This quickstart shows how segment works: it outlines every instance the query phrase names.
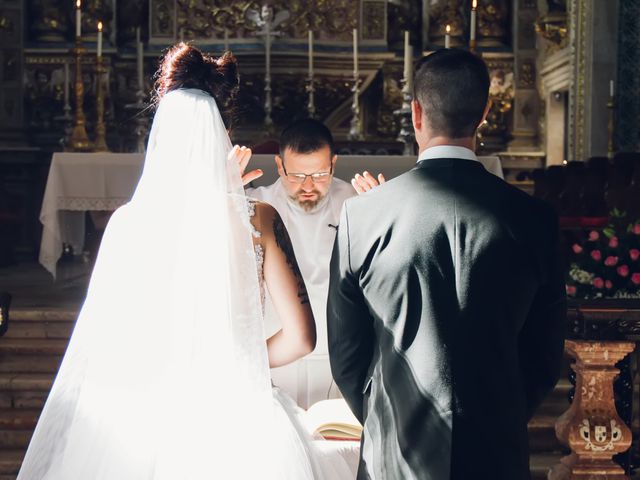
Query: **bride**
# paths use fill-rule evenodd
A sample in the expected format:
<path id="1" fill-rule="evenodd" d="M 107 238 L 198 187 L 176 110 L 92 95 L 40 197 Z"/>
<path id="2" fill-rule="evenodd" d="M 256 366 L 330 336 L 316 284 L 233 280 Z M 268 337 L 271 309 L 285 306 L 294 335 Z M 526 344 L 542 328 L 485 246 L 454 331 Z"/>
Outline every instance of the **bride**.
<path id="1" fill-rule="evenodd" d="M 224 120 L 233 109 L 238 82 L 235 60 L 229 53 L 216 60 L 183 43 L 169 49 L 158 72 L 157 91 L 158 105 L 149 139 L 143 174 L 131 201 L 114 213 L 104 235 L 86 298 L 57 377 L 39 421 L 18 477 L 22 480 L 158 480 L 240 479 L 337 480 L 355 478 L 343 458 L 315 445 L 302 428 L 294 402 L 271 386 L 269 367 L 290 363 L 314 349 L 315 328 L 305 289 L 284 225 L 272 207 L 245 199 L 238 163 L 246 163 L 247 151 L 231 147 Z M 270 294 L 283 322 L 283 328 L 265 342 L 262 313 L 265 290 Z"/>

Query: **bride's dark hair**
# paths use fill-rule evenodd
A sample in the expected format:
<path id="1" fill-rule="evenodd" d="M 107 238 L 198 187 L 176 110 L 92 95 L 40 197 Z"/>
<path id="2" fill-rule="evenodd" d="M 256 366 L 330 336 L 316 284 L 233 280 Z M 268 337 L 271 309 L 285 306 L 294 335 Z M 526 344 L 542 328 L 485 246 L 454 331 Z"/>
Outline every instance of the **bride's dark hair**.
<path id="1" fill-rule="evenodd" d="M 181 88 L 194 88 L 202 90 L 213 96 L 219 108 L 226 126 L 230 128 L 235 116 L 235 99 L 239 86 L 239 78 L 236 58 L 230 52 L 226 52 L 218 58 L 205 54 L 194 46 L 181 42 L 170 48 L 165 54 L 155 75 L 155 90 L 153 103 L 156 107 L 165 94 L 173 90 Z"/>

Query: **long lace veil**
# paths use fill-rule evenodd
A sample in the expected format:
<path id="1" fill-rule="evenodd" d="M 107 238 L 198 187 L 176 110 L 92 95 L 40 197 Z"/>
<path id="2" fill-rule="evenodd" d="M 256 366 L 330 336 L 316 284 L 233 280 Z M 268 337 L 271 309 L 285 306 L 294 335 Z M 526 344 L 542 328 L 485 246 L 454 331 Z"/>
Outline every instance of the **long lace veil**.
<path id="1" fill-rule="evenodd" d="M 277 456 L 267 448 L 273 407 L 258 282 L 247 207 L 237 166 L 227 158 L 231 144 L 214 98 L 199 90 L 178 90 L 167 94 L 160 102 L 151 131 L 143 173 L 131 202 L 115 212 L 106 230 L 86 298 L 61 367 L 33 437 L 18 478 L 22 480 L 180 480 L 210 478 L 277 478 Z"/>

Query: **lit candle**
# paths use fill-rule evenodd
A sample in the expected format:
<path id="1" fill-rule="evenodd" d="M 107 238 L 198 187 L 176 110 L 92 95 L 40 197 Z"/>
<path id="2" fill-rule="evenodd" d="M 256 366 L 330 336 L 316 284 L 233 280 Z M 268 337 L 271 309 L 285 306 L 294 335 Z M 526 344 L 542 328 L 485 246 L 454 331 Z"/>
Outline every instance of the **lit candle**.
<path id="1" fill-rule="evenodd" d="M 97 50 L 97 57 L 100 58 L 102 57 L 102 52 L 103 32 L 103 25 L 101 21 L 99 21 L 98 24 L 98 29 Z"/>
<path id="2" fill-rule="evenodd" d="M 408 84 L 411 80 L 412 74 L 412 59 L 413 55 L 412 51 L 412 47 L 410 44 L 410 32 L 405 30 L 405 34 L 404 41 L 405 39 L 404 52 L 404 70 L 403 74 L 405 80 Z"/>
<path id="3" fill-rule="evenodd" d="M 357 77 L 359 72 L 358 65 L 358 31 L 357 29 L 353 29 L 353 47 L 354 69 L 354 77 Z"/>
<path id="4" fill-rule="evenodd" d="M 312 78 L 314 73 L 313 54 L 314 56 L 314 35 L 312 30 L 308 30 L 308 72 L 309 78 Z"/>
<path id="5" fill-rule="evenodd" d="M 475 42 L 476 38 L 476 16 L 477 0 L 473 0 L 472 3 L 471 17 L 470 30 L 470 40 Z"/>
<path id="6" fill-rule="evenodd" d="M 139 90 L 141 91 L 144 89 L 143 72 L 143 45 L 141 39 L 140 27 L 136 27 L 136 35 L 137 57 L 137 69 Z"/>
<path id="7" fill-rule="evenodd" d="M 613 98 L 614 96 L 614 81 L 612 80 L 610 80 L 609 85 L 609 89 L 610 97 Z"/>
<path id="8" fill-rule="evenodd" d="M 450 32 L 451 28 L 450 25 L 446 25 L 445 45 L 446 50 L 447 49 L 450 48 Z"/>
<path id="9" fill-rule="evenodd" d="M 76 37 L 81 37 L 81 0 L 76 0 Z"/>

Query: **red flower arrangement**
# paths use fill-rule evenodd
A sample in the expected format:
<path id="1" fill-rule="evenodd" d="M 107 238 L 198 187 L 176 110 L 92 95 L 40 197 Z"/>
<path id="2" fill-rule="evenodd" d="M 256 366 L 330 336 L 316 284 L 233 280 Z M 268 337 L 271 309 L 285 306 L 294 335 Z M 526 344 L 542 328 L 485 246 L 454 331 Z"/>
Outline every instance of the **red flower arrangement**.
<path id="1" fill-rule="evenodd" d="M 629 223 L 625 221 L 625 214 L 615 209 L 611 214 L 611 224 L 601 231 L 593 230 L 588 233 L 584 241 L 573 244 L 571 248 L 571 259 L 567 282 L 567 293 L 570 297 L 581 298 L 640 298 L 640 220 Z"/>

